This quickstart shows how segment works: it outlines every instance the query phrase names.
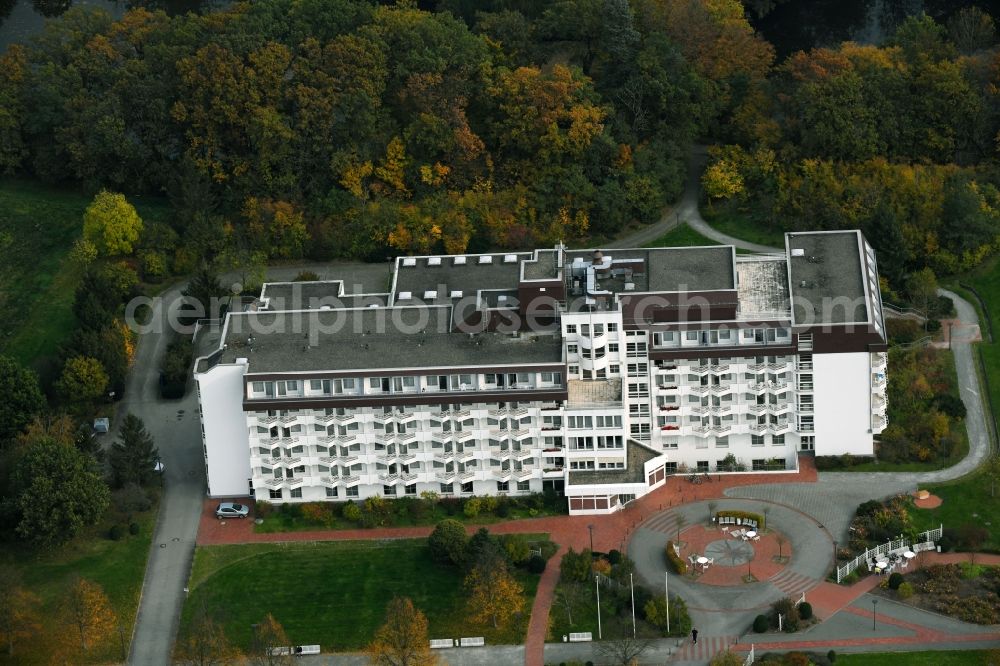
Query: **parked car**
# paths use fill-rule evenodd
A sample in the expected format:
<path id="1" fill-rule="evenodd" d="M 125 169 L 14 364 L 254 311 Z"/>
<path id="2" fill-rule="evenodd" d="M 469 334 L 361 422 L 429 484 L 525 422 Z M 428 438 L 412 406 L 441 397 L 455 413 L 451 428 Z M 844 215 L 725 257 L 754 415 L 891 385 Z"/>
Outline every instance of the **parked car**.
<path id="1" fill-rule="evenodd" d="M 229 518 L 246 518 L 249 513 L 249 507 L 238 503 L 231 503 L 225 502 L 219 504 L 216 510 L 216 515 L 218 519 Z"/>

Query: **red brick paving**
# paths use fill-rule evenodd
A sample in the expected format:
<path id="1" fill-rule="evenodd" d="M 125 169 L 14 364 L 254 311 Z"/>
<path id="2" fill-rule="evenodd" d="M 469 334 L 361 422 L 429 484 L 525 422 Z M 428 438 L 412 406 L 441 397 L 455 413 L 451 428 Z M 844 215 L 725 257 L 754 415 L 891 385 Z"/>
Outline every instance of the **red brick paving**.
<path id="1" fill-rule="evenodd" d="M 525 662 L 526 666 L 541 666 L 544 662 L 544 645 L 553 593 L 559 574 L 559 559 L 566 548 L 588 548 L 591 540 L 587 525 L 593 525 L 594 550 L 606 552 L 627 543 L 631 534 L 643 520 L 660 511 L 686 503 L 722 497 L 726 488 L 762 484 L 816 482 L 817 474 L 811 457 L 800 457 L 798 473 L 758 473 L 710 476 L 711 480 L 695 485 L 682 476 L 671 477 L 664 485 L 613 514 L 601 516 L 559 516 L 503 522 L 485 526 L 495 533 L 548 533 L 553 541 L 560 545 L 560 551 L 550 562 L 540 581 L 533 606 L 526 643 Z M 411 538 L 426 537 L 433 527 L 411 527 L 341 530 L 319 530 L 260 534 L 253 531 L 254 523 L 251 519 L 218 521 L 213 513 L 220 498 L 205 501 L 197 541 L 200 546 L 245 543 L 264 543 Z M 470 534 L 480 525 L 468 525 Z"/>
<path id="2" fill-rule="evenodd" d="M 754 558 L 749 568 L 756 580 L 763 581 L 770 579 L 784 569 L 788 561 L 780 563 L 773 560 L 778 557 L 777 532 L 772 530 L 762 534 L 759 541 L 750 543 L 754 550 Z M 731 534 L 732 526 L 727 526 L 725 530 L 715 527 L 696 526 L 688 528 L 681 533 L 681 541 L 685 544 L 681 551 L 681 556 L 686 562 L 689 555 L 703 555 L 707 544 L 723 539 L 734 540 Z M 743 578 L 749 570 L 746 563 L 735 566 L 726 566 L 716 563 L 711 565 L 703 573 L 698 566 L 690 567 L 691 574 L 699 583 L 722 586 L 737 586 L 743 584 Z M 783 556 L 787 558 L 792 554 L 790 544 L 785 543 L 781 550 Z"/>
<path id="3" fill-rule="evenodd" d="M 943 502 L 942 498 L 932 494 L 927 497 L 928 498 L 921 499 L 914 497 L 914 504 L 917 508 L 926 509 L 931 509 L 939 507 Z"/>

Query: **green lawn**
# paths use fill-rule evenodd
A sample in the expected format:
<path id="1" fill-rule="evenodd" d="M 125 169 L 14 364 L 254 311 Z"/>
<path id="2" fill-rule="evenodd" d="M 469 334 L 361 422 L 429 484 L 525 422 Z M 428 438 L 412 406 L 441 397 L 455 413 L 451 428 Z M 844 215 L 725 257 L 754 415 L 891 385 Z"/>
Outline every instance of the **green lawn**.
<path id="1" fill-rule="evenodd" d="M 753 243 L 779 248 L 784 248 L 784 232 L 768 227 L 754 211 L 741 210 L 733 203 L 714 204 L 711 208 L 706 206 L 701 209 L 702 216 L 708 224 L 720 232 Z"/>
<path id="2" fill-rule="evenodd" d="M 61 601 L 72 580 L 77 576 L 96 582 L 104 589 L 122 623 L 127 648 L 138 606 L 142 583 L 156 517 L 156 506 L 152 510 L 134 517 L 141 529 L 137 536 L 126 535 L 120 542 L 107 539 L 108 528 L 123 519 L 111 511 L 104 522 L 63 547 L 39 552 L 11 542 L 0 545 L 0 563 L 17 571 L 26 587 L 40 597 L 42 603 L 43 633 L 63 632 L 64 628 L 59 621 Z M 54 658 L 48 650 L 57 644 L 56 639 L 44 638 L 31 643 L 37 648 L 31 653 L 21 652 L 13 663 L 24 664 L 54 664 Z M 95 648 L 84 663 L 102 663 L 120 660 L 120 642 L 117 633 L 109 643 Z M 2 655 L 0 663 L 7 663 Z"/>
<path id="3" fill-rule="evenodd" d="M 82 215 L 91 198 L 78 192 L 50 187 L 32 181 L 7 179 L 0 181 L 0 251 L 4 260 L 0 263 L 0 308 L 7 314 L 0 323 L 0 353 L 11 355 L 28 365 L 34 365 L 41 359 L 52 355 L 73 327 L 72 300 L 79 277 L 78 269 L 67 260 L 67 254 L 82 230 Z M 169 216 L 169 209 L 162 200 L 130 198 L 144 220 L 165 221 Z"/>
<path id="4" fill-rule="evenodd" d="M 866 653 L 851 654 L 845 653 L 837 653 L 836 664 L 850 666 L 896 666 L 900 664 L 911 666 L 985 666 L 997 663 L 1000 658 L 1000 653 L 995 650 L 950 650 L 944 651 Z"/>
<path id="5" fill-rule="evenodd" d="M 349 650 L 363 648 L 383 621 L 386 604 L 396 595 L 409 597 L 427 616 L 431 638 L 484 636 L 488 644 L 523 644 L 539 576 L 516 570 L 525 591 L 522 615 L 499 629 L 473 623 L 466 614 L 461 570 L 434 562 L 424 539 L 408 540 L 264 544 L 200 547 L 196 551 L 190 584 L 190 592 L 183 614 L 182 635 L 189 631 L 188 622 L 194 608 L 203 603 L 224 626 L 228 637 L 238 645 L 246 647 L 251 639 L 251 625 L 270 612 L 282 624 L 293 644 L 321 644 L 325 650 Z"/>
<path id="6" fill-rule="evenodd" d="M 656 240 L 648 244 L 649 247 L 675 247 L 708 246 L 720 245 L 721 244 L 702 235 L 685 223 L 683 223 L 672 229 Z"/>
<path id="7" fill-rule="evenodd" d="M 942 483 L 922 486 L 943 499 L 942 505 L 935 509 L 914 509 L 910 512 L 917 529 L 921 531 L 936 528 L 941 524 L 954 535 L 955 530 L 967 523 L 973 523 L 986 527 L 990 537 L 981 550 L 1000 552 L 1000 520 L 995 520 L 991 508 L 1000 505 L 1000 483 L 996 487 L 997 497 L 991 497 L 990 484 L 982 472 L 975 472 L 960 479 Z"/>

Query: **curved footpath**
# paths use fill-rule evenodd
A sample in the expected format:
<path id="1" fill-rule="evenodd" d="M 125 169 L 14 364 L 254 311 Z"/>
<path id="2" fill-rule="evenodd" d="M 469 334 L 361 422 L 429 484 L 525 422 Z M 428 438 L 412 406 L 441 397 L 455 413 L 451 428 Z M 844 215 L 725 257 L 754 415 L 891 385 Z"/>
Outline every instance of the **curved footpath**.
<path id="1" fill-rule="evenodd" d="M 701 190 L 700 181 L 707 159 L 707 150 L 705 146 L 694 146 L 687 164 L 687 174 L 684 190 L 680 199 L 676 204 L 664 211 L 658 222 L 629 234 L 609 243 L 608 248 L 632 248 L 643 247 L 656 240 L 675 227 L 681 222 L 685 222 L 700 234 L 721 244 L 731 245 L 754 252 L 765 253 L 783 252 L 782 249 L 752 243 L 715 231 L 702 217 L 699 208 L 699 202 Z"/>

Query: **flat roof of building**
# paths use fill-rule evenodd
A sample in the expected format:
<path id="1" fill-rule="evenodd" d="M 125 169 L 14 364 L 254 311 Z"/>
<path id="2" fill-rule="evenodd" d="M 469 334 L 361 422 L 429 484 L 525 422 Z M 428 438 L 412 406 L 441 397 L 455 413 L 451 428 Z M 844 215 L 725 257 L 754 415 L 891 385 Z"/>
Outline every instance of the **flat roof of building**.
<path id="1" fill-rule="evenodd" d="M 844 231 L 793 233 L 786 234 L 786 247 L 789 265 L 789 283 L 794 324 L 801 325 L 858 323 L 868 322 L 869 316 L 861 260 L 861 236 L 858 230 Z"/>
<path id="2" fill-rule="evenodd" d="M 432 368 L 562 363 L 562 342 L 558 336 L 522 336 L 517 338 L 497 333 L 466 334 L 449 332 L 451 312 L 448 307 L 401 307 L 303 312 L 256 312 L 234 313 L 229 317 L 224 349 L 217 363 L 233 363 L 240 358 L 248 359 L 251 373 L 355 370 L 401 368 Z"/>
<path id="3" fill-rule="evenodd" d="M 662 454 L 630 439 L 626 447 L 627 456 L 625 469 L 617 470 L 570 470 L 568 482 L 571 485 L 646 483 L 644 464 Z"/>
<path id="4" fill-rule="evenodd" d="M 401 301 L 403 295 L 429 303 L 449 303 L 451 291 L 460 291 L 467 296 L 486 289 L 517 289 L 520 279 L 520 261 L 531 258 L 531 253 L 497 253 L 486 255 L 463 255 L 424 257 L 399 257 L 396 262 L 395 291 L 397 302 Z M 434 296 L 427 296 L 432 291 Z"/>
<path id="5" fill-rule="evenodd" d="M 636 292 L 662 292 L 730 290 L 736 288 L 734 271 L 735 249 L 730 245 L 668 248 L 654 248 L 610 249 L 602 253 L 605 258 L 610 257 L 613 263 L 633 260 L 641 260 L 645 266 L 645 273 L 633 271 L 631 281 Z M 568 265 L 579 258 L 590 264 L 594 254 L 593 250 L 567 251 L 566 260 Z M 612 277 L 599 280 L 601 287 L 617 293 L 624 291 L 624 283 L 620 284 L 618 279 Z"/>

